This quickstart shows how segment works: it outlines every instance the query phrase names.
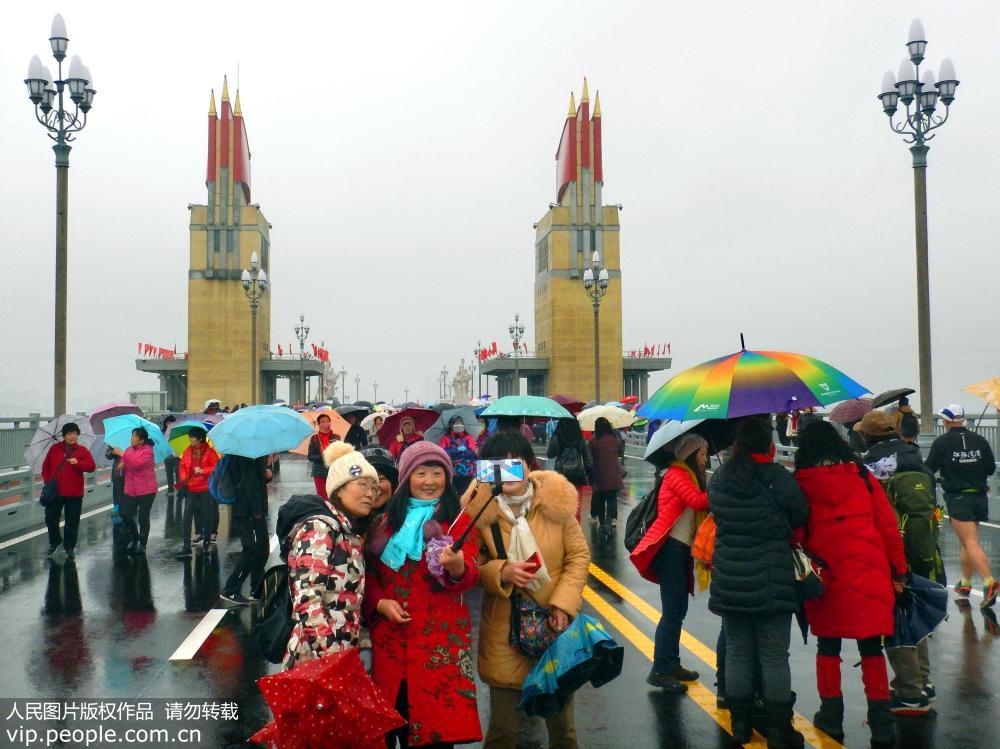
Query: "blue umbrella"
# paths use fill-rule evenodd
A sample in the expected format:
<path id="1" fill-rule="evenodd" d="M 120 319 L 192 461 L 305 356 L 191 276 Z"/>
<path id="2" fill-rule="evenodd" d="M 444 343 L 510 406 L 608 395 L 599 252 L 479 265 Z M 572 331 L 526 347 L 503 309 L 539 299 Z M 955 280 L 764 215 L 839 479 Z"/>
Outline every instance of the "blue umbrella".
<path id="1" fill-rule="evenodd" d="M 313 434 L 313 428 L 309 421 L 293 410 L 281 406 L 267 405 L 254 405 L 240 410 L 226 418 L 212 430 L 211 438 L 216 450 L 221 454 L 237 455 L 249 458 L 255 458 L 292 449 L 296 447 Z"/>
<path id="2" fill-rule="evenodd" d="M 135 414 L 125 414 L 104 420 L 104 442 L 108 445 L 123 451 L 129 447 L 130 443 L 132 430 L 140 427 L 145 428 L 153 442 L 154 459 L 157 464 L 173 454 L 160 427 L 150 421 Z"/>
<path id="3" fill-rule="evenodd" d="M 559 713 L 575 691 L 588 682 L 597 688 L 613 680 L 621 673 L 624 651 L 605 630 L 600 621 L 581 613 L 544 653 L 525 681 L 519 707 L 528 714 L 549 717 Z"/>
<path id="4" fill-rule="evenodd" d="M 910 574 L 903 593 L 898 596 L 894 612 L 895 620 L 895 634 L 886 640 L 886 647 L 913 647 L 927 637 L 947 616 L 948 593 L 946 587 L 921 576 Z"/>
<path id="5" fill-rule="evenodd" d="M 477 438 L 481 430 L 475 410 L 469 405 L 443 411 L 440 416 L 431 427 L 424 431 L 425 440 L 437 443 L 447 434 L 449 421 L 456 416 L 460 416 L 465 424 L 465 430 L 473 439 Z"/>
<path id="6" fill-rule="evenodd" d="M 573 418 L 571 413 L 557 402 L 549 398 L 540 396 L 522 396 L 504 396 L 486 408 L 480 415 L 487 417 L 511 416 L 520 417 L 563 418 Z"/>

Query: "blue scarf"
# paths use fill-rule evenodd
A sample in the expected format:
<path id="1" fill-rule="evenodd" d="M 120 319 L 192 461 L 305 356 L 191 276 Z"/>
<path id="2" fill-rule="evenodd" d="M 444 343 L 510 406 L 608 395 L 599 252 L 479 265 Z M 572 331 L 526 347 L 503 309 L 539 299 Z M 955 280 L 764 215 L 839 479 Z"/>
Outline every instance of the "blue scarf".
<path id="1" fill-rule="evenodd" d="M 432 518 L 440 499 L 420 500 L 411 497 L 408 502 L 406 518 L 401 528 L 392 535 L 380 557 L 381 561 L 394 571 L 398 571 L 405 563 L 407 558 L 417 561 L 421 560 L 424 548 L 423 528 L 425 523 Z"/>

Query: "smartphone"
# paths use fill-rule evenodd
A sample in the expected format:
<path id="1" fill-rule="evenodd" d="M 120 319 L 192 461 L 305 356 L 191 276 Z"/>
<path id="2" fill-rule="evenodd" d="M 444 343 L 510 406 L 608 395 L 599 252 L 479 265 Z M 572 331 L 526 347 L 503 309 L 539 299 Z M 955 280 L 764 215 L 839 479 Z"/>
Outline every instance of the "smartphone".
<path id="1" fill-rule="evenodd" d="M 519 482 L 524 480 L 524 466 L 521 460 L 515 459 L 506 459 L 502 460 L 477 460 L 477 479 L 483 482 L 492 483 L 495 479 L 495 470 L 498 466 L 500 470 L 500 479 L 501 483 L 512 482 Z"/>
<path id="2" fill-rule="evenodd" d="M 531 572 L 536 572 L 542 567 L 542 560 L 539 552 L 537 551 L 531 555 L 525 562 Z"/>

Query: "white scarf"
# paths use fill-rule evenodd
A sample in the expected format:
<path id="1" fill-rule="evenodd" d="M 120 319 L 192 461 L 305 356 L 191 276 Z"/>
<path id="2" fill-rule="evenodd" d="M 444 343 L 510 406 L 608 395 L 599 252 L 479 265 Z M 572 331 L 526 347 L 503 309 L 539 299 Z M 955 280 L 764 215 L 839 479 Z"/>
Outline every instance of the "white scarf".
<path id="1" fill-rule="evenodd" d="M 528 482 L 526 494 L 512 497 L 505 495 L 497 496 L 497 504 L 500 512 L 512 525 L 507 551 L 507 556 L 510 561 L 519 562 L 527 561 L 536 551 L 542 560 L 542 564 L 535 574 L 535 578 L 525 586 L 530 591 L 536 591 L 545 584 L 552 581 L 526 517 L 530 509 L 533 492 L 533 484 Z M 514 505 L 520 507 L 520 514 L 516 516 L 509 505 Z"/>

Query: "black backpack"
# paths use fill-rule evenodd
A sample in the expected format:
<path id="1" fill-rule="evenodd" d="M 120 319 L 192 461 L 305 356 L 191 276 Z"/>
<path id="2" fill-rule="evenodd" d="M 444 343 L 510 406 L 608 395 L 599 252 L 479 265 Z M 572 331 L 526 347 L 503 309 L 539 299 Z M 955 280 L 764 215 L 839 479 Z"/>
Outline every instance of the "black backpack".
<path id="1" fill-rule="evenodd" d="M 658 476 L 651 491 L 644 495 L 634 508 L 630 512 L 625 524 L 624 547 L 631 552 L 637 547 L 658 516 L 658 496 L 665 472 Z"/>
<path id="2" fill-rule="evenodd" d="M 293 628 L 291 591 L 289 579 L 289 567 L 285 562 L 273 566 L 266 570 L 254 592 L 255 597 L 260 601 L 252 620 L 251 636 L 263 655 L 272 663 L 282 663 L 285 657 L 287 644 Z M 334 518 L 324 499 L 314 495 L 296 495 L 289 498 L 279 509 L 275 529 L 280 544 L 282 560 L 287 559 L 291 533 L 299 523 L 311 517 Z"/>
<path id="3" fill-rule="evenodd" d="M 586 468 L 583 454 L 579 445 L 568 445 L 560 450 L 555 463 L 555 470 L 561 474 L 571 482 L 576 483 L 582 482 L 586 477 Z M 583 449 L 587 449 L 584 444 Z"/>

